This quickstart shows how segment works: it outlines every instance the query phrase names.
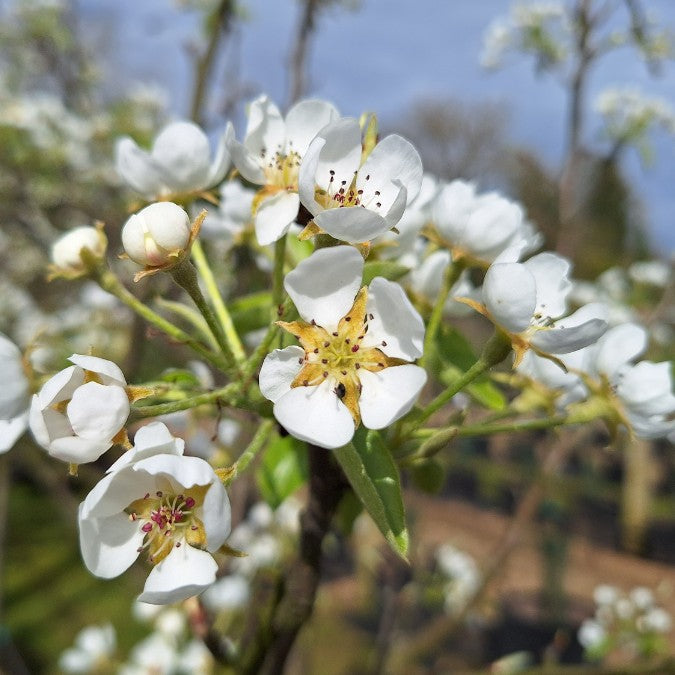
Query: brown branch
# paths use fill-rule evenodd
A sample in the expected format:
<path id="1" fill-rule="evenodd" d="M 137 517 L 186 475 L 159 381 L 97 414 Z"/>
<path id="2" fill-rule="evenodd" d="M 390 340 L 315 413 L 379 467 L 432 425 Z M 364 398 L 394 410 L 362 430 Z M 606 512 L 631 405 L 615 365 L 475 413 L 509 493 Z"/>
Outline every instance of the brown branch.
<path id="1" fill-rule="evenodd" d="M 303 0 L 303 5 L 293 52 L 290 61 L 290 84 L 289 105 L 295 103 L 304 95 L 306 87 L 306 63 L 310 39 L 316 27 L 316 18 L 321 0 Z"/>
<path id="2" fill-rule="evenodd" d="M 292 563 L 281 582 L 279 595 L 272 603 L 272 614 L 266 609 L 262 612 L 253 602 L 248 625 L 240 651 L 241 659 L 236 672 L 244 674 L 277 675 L 283 672 L 284 665 L 298 634 L 311 615 L 321 574 L 322 544 L 339 503 L 348 488 L 348 483 L 328 451 L 308 444 L 310 473 L 308 502 L 300 517 L 300 556 Z"/>
<path id="3" fill-rule="evenodd" d="M 197 59 L 195 81 L 190 112 L 191 119 L 198 123 L 201 121 L 202 113 L 206 97 L 206 89 L 210 79 L 212 69 L 222 41 L 232 28 L 233 18 L 236 7 L 236 0 L 222 0 L 209 20 L 210 34 L 206 48 L 202 56 Z"/>

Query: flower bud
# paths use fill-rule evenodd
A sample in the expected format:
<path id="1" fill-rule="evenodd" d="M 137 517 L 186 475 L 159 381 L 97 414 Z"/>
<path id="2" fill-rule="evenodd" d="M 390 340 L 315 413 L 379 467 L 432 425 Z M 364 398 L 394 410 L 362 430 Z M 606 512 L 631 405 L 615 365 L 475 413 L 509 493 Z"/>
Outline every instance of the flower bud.
<path id="1" fill-rule="evenodd" d="M 96 258 L 104 258 L 107 246 L 107 239 L 100 228 L 88 226 L 83 226 L 74 229 L 60 237 L 52 246 L 51 257 L 55 274 L 70 276 L 79 275 L 87 271 L 87 265 L 81 255 L 83 250 L 89 251 L 90 255 Z"/>
<path id="2" fill-rule="evenodd" d="M 150 205 L 130 217 L 125 224 L 122 231 L 122 242 L 127 255 L 134 261 L 141 265 L 152 268 L 162 267 L 173 264 L 179 256 L 188 247 L 191 236 L 191 226 L 188 214 L 177 204 L 170 202 L 158 202 Z"/>

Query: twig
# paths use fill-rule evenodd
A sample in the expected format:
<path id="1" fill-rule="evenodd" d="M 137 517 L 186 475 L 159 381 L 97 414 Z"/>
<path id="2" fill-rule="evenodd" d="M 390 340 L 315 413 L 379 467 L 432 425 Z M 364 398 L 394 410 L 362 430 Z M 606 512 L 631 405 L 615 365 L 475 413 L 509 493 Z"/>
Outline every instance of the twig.
<path id="1" fill-rule="evenodd" d="M 289 69 L 291 81 L 290 86 L 289 103 L 292 104 L 296 102 L 304 95 L 306 87 L 306 62 L 310 39 L 316 27 L 316 16 L 319 9 L 320 0 L 303 0 L 303 4 L 296 37 L 294 42 L 295 46 L 291 56 Z"/>
<path id="2" fill-rule="evenodd" d="M 197 59 L 195 81 L 190 112 L 190 116 L 195 122 L 200 122 L 205 101 L 206 91 L 215 59 L 222 40 L 231 29 L 233 16 L 236 4 L 235 0 L 222 0 L 211 18 L 211 31 L 206 49 L 201 57 Z"/>

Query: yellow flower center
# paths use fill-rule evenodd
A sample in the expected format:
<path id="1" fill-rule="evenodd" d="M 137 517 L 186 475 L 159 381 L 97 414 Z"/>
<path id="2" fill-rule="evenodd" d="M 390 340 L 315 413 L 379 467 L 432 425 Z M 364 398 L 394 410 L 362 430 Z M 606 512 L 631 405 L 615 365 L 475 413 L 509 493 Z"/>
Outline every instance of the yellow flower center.
<path id="1" fill-rule="evenodd" d="M 162 561 L 174 547 L 179 547 L 184 543 L 202 549 L 206 548 L 206 535 L 202 521 L 195 514 L 195 509 L 202 504 L 208 486 L 193 486 L 188 493 L 175 494 L 171 492 L 158 491 L 153 494 L 147 493 L 143 497 L 132 502 L 125 510 L 131 521 L 138 522 L 141 530 L 144 534 L 144 544 L 137 550 L 140 552 L 148 548 L 150 562 L 155 565 Z"/>
<path id="2" fill-rule="evenodd" d="M 376 372 L 388 367 L 408 363 L 403 360 L 386 356 L 378 347 L 363 347 L 362 343 L 368 331 L 368 322 L 373 320 L 373 315 L 366 313 L 367 288 L 363 287 L 359 292 L 351 309 L 340 321 L 336 331 L 330 332 L 313 322 L 309 323 L 303 321 L 285 322 L 277 322 L 281 327 L 299 340 L 305 352 L 304 357 L 300 359 L 301 368 L 290 387 L 306 386 L 316 386 L 325 381 L 332 381 L 335 385 L 333 391 L 349 410 L 357 427 L 360 422 L 359 399 L 361 391 L 359 371 L 364 370 Z M 386 341 L 382 341 L 380 346 L 386 346 Z"/>
<path id="3" fill-rule="evenodd" d="M 283 189 L 298 191 L 298 180 L 299 170 L 301 163 L 301 157 L 294 149 L 289 149 L 288 153 L 283 153 L 280 149 L 273 153 L 268 153 L 267 149 L 263 148 L 260 154 L 263 166 L 267 186 L 274 187 L 280 190 Z"/>

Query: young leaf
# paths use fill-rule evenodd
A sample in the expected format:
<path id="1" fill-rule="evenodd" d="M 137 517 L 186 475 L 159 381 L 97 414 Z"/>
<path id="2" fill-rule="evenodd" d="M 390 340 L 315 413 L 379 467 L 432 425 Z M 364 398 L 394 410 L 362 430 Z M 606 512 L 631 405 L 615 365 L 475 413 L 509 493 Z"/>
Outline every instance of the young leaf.
<path id="1" fill-rule="evenodd" d="M 276 508 L 307 480 L 307 462 L 303 444 L 291 436 L 277 438 L 270 443 L 265 451 L 262 461 L 256 472 L 256 482 L 261 494 L 265 500 L 272 508 Z"/>
<path id="2" fill-rule="evenodd" d="M 409 541 L 408 532 L 406 527 L 399 472 L 379 432 L 373 430 L 367 431 L 362 427 L 356 432 L 353 442 L 333 451 L 356 494 L 394 551 L 406 561 Z"/>

